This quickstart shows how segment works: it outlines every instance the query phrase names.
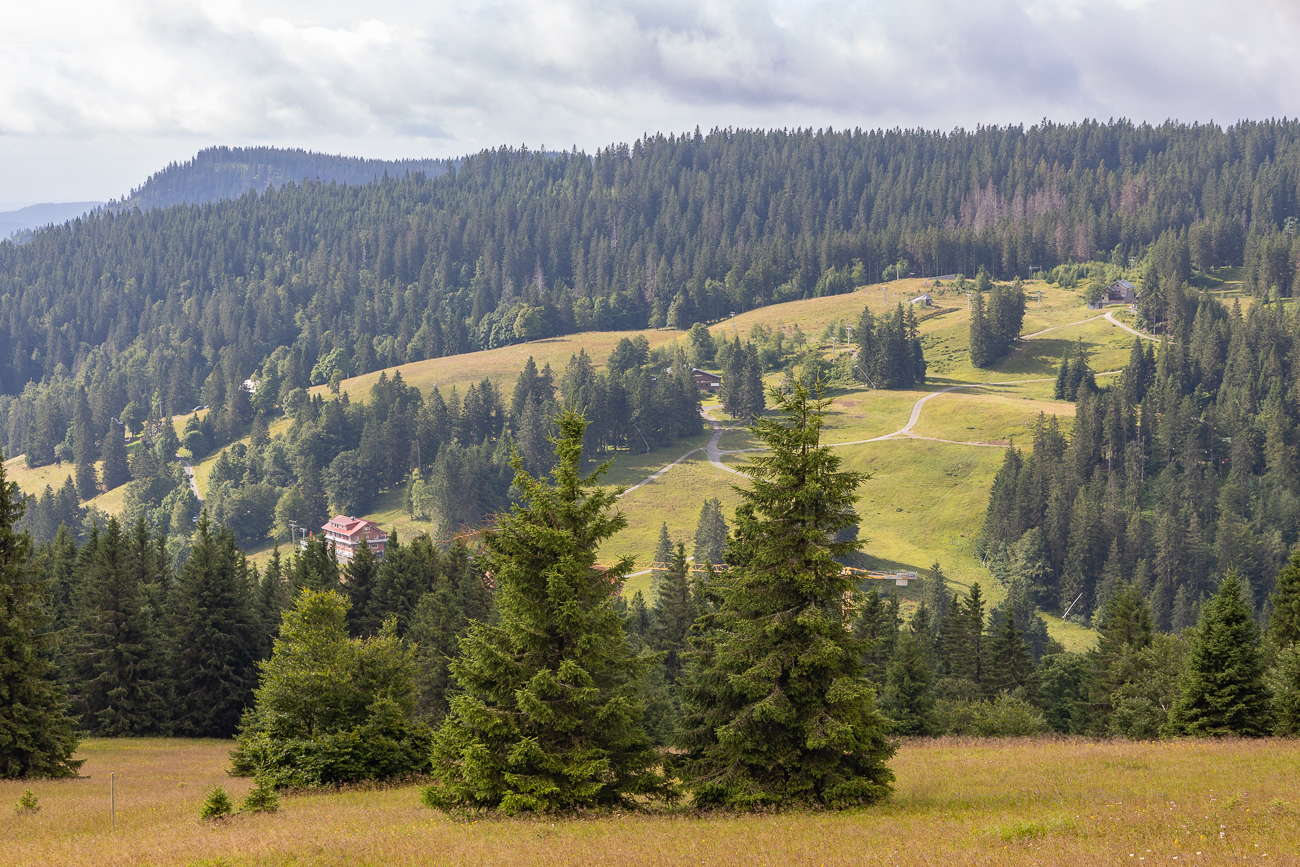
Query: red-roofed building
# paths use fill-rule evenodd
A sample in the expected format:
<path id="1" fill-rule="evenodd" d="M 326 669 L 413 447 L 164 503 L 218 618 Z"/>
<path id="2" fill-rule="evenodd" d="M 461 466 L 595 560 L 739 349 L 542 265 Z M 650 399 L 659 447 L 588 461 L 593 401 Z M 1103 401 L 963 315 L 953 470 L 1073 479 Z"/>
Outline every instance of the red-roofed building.
<path id="1" fill-rule="evenodd" d="M 375 522 L 363 519 L 340 515 L 333 518 L 322 527 L 326 540 L 335 546 L 337 559 L 341 563 L 349 563 L 364 540 L 368 544 L 373 554 L 379 558 L 383 558 L 388 537 Z"/>

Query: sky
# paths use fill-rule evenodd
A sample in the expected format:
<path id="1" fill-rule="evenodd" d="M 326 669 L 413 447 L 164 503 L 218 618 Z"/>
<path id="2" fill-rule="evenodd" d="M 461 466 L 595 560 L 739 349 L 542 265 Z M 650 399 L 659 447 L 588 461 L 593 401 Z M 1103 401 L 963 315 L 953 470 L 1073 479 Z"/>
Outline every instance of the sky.
<path id="1" fill-rule="evenodd" d="M 781 2 L 777 0 L 502 0 L 490 3 L 390 0 L 152 2 L 148 0 L 0 0 L 0 211 L 37 203 L 118 199 L 165 165 L 213 145 L 272 145 L 375 158 L 451 157 L 499 145 L 591 150 L 651 133 L 723 127 L 952 128 L 1101 118 L 1218 122 L 1300 115 L 1300 4 L 1292 0 L 904 0 L 861 2 Z"/>

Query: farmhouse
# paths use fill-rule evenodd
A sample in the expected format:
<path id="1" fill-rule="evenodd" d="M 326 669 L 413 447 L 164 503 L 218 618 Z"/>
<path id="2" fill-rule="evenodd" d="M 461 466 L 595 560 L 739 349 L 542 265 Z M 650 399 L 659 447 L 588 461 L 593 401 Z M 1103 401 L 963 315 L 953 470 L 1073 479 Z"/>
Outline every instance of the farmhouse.
<path id="1" fill-rule="evenodd" d="M 705 392 L 716 392 L 720 390 L 721 382 L 720 376 L 693 367 L 692 372 L 692 379 L 699 390 Z"/>
<path id="2" fill-rule="evenodd" d="M 369 545 L 371 551 L 378 559 L 383 557 L 388 537 L 375 522 L 360 518 L 338 515 L 321 527 L 326 539 L 335 546 L 336 555 L 340 563 L 350 562 L 363 542 Z"/>
<path id="3" fill-rule="evenodd" d="M 1138 298 L 1135 285 L 1128 280 L 1122 279 L 1107 286 L 1105 291 L 1098 300 L 1087 305 L 1091 309 L 1100 309 L 1110 304 L 1134 304 Z"/>

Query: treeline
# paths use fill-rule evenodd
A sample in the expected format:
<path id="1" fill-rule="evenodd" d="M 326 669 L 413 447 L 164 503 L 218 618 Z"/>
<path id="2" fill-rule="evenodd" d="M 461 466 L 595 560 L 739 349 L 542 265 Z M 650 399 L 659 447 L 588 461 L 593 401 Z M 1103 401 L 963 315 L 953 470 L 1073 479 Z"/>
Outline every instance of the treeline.
<path id="1" fill-rule="evenodd" d="M 992 489 L 980 549 L 996 575 L 1005 579 L 1022 576 L 1043 607 L 1088 619 L 1121 585 L 1132 582 L 1149 602 L 1155 628 L 1174 632 L 1193 625 L 1216 576 L 1237 570 L 1257 615 L 1265 619 L 1274 579 L 1300 535 L 1300 311 L 1288 313 L 1281 304 L 1254 304 L 1244 314 L 1236 303 L 1230 310 L 1208 295 L 1184 289 L 1175 294 L 1171 327 L 1155 355 L 1136 338 L 1127 367 L 1100 392 L 1081 352 L 1064 367 L 1057 383 L 1065 397 L 1076 394 L 1077 408 L 1071 437 L 1062 434 L 1055 419 L 1038 421 L 1030 453 L 1009 447 Z"/>
<path id="2" fill-rule="evenodd" d="M 1181 735 L 1300 735 L 1300 557 L 1297 553 L 1277 578 L 1271 605 L 1277 613 L 1266 632 L 1255 623 L 1253 595 L 1235 572 L 1229 571 L 1206 598 L 1193 624 L 1175 634 L 1160 631 L 1140 587 L 1130 582 L 1116 586 L 1096 615 L 1097 647 L 1085 653 L 1070 653 L 1049 637 L 1032 599 L 1032 588 L 1022 575 L 1011 578 L 1003 607 L 987 612 L 979 583 L 964 596 L 950 592 L 937 563 L 926 578 L 922 601 L 904 621 L 897 596 L 868 591 L 853 629 L 871 641 L 870 670 L 895 733 L 905 735 L 1023 736 L 1052 732 L 1142 740 Z"/>
<path id="3" fill-rule="evenodd" d="M 1247 262 L 1253 285 L 1287 294 L 1294 283 L 1294 241 L 1285 218 L 1298 212 L 1296 122 L 1269 122 L 1220 127 L 1092 122 L 935 133 L 919 131 L 742 131 L 650 137 L 590 154 L 502 150 L 480 153 L 437 178 L 415 173 L 359 186 L 305 182 L 206 205 L 104 213 L 35 235 L 30 244 L 0 246 L 0 323 L 7 349 L 0 357 L 0 441 L 12 455 L 28 452 L 42 399 L 66 403 L 67 378 L 113 398 L 111 416 L 133 402 L 147 415 L 166 416 L 210 400 L 210 378 L 221 367 L 227 383 L 266 377 L 265 364 L 293 359 L 282 386 L 289 390 L 410 361 L 586 329 L 690 326 L 768 303 L 848 290 L 887 263 L 909 260 L 924 276 L 988 269 L 996 280 L 1102 254 L 1124 259 L 1166 236 L 1200 267 Z"/>
<path id="4" fill-rule="evenodd" d="M 322 539 L 312 539 L 302 553 L 283 560 L 277 551 L 261 571 L 245 559 L 232 532 L 216 526 L 205 515 L 200 519 L 187 555 L 175 569 L 165 536 L 152 533 L 142 519 L 125 528 L 113 517 L 79 544 L 66 528 L 34 552 L 31 569 L 44 582 L 52 641 L 48 653 L 78 729 L 97 736 L 179 735 L 201 737 L 233 736 L 257 685 L 259 662 L 269 657 L 284 608 L 304 589 L 341 591 L 351 600 L 348 629 L 357 636 L 377 634 L 386 618 L 394 618 L 397 634 L 419 644 L 416 706 L 421 717 L 436 719 L 445 712 L 446 660 L 469 621 L 488 619 L 493 604 L 483 574 L 463 547 L 439 548 L 425 534 L 403 543 L 391 537 L 382 562 L 363 554 L 341 568 Z"/>

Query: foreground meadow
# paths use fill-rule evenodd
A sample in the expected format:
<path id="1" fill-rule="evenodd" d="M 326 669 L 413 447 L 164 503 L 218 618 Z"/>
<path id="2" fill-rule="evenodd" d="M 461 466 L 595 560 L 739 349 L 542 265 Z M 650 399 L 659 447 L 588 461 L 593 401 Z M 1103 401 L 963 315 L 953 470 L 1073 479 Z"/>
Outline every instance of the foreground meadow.
<path id="1" fill-rule="evenodd" d="M 418 787 L 286 797 L 275 815 L 243 816 L 224 824 L 202 824 L 196 818 L 205 789 L 221 783 L 238 802 L 251 782 L 226 777 L 228 742 L 145 739 L 86 741 L 82 779 L 62 782 L 0 782 L 0 865 L 92 864 L 269 865 L 296 864 L 782 865 L 861 864 L 1054 864 L 1091 865 L 1146 862 L 1300 864 L 1300 742 L 1275 740 L 1138 743 L 1073 740 L 939 740 L 904 743 L 892 764 L 898 779 L 894 798 L 876 807 L 843 812 L 700 817 L 684 813 L 578 819 L 475 820 L 446 817 L 418 805 Z M 11 806 L 26 788 L 37 794 L 43 807 L 35 814 L 17 815 Z M 116 772 L 117 829 L 109 829 L 109 771 Z"/>

